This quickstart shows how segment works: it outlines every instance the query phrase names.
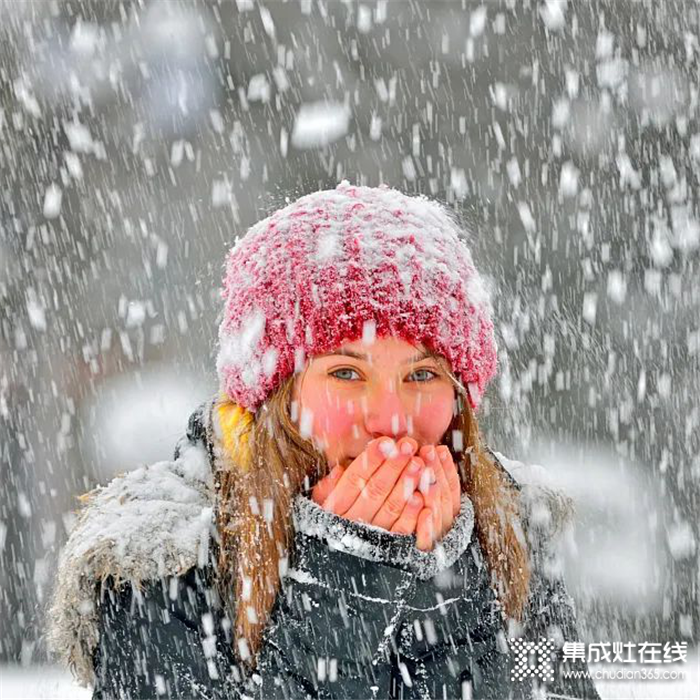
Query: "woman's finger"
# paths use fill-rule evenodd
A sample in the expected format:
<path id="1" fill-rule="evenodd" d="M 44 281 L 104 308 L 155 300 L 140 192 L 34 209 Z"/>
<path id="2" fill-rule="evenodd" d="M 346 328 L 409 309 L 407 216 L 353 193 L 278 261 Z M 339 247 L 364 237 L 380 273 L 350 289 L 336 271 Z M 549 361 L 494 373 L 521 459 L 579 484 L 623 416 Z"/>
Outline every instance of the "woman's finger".
<path id="1" fill-rule="evenodd" d="M 452 513 L 452 496 L 450 493 L 450 485 L 445 474 L 445 469 L 440 458 L 440 454 L 436 448 L 433 452 L 435 458 L 432 463 L 433 468 L 437 477 L 437 482 L 440 489 L 440 513 L 442 517 L 442 522 L 440 526 L 440 538 L 449 532 L 455 517 Z"/>
<path id="2" fill-rule="evenodd" d="M 446 445 L 440 445 L 436 448 L 442 462 L 444 471 L 449 485 L 453 509 L 453 516 L 457 517 L 461 508 L 461 485 L 459 475 L 455 464 L 449 449 Z"/>
<path id="3" fill-rule="evenodd" d="M 434 518 L 432 510 L 427 507 L 423 507 L 418 516 L 416 530 L 416 544 L 417 548 L 426 551 L 433 549 L 435 539 L 434 534 L 434 527 L 433 522 Z"/>
<path id="4" fill-rule="evenodd" d="M 420 472 L 425 466 L 422 458 L 414 457 L 407 465 L 391 491 L 372 519 L 371 524 L 391 531 L 394 525 L 402 514 L 411 496 L 416 490 L 418 486 Z"/>
<path id="5" fill-rule="evenodd" d="M 345 516 L 347 512 L 356 502 L 364 490 L 373 474 L 389 459 L 397 459 L 402 457 L 396 444 L 392 438 L 384 436 L 370 442 L 345 470 L 336 486 L 322 504 L 323 508 L 336 514 Z M 403 456 L 403 467 L 411 455 Z"/>
<path id="6" fill-rule="evenodd" d="M 421 450 L 420 454 L 426 461 L 427 466 L 433 469 L 436 476 L 440 500 L 440 520 L 437 524 L 437 540 L 449 531 L 453 521 L 453 516 L 452 512 L 453 508 L 449 489 L 449 485 L 437 451 L 433 445 L 426 445 Z"/>
<path id="7" fill-rule="evenodd" d="M 390 531 L 399 534 L 413 534 L 416 530 L 417 523 L 419 514 L 424 506 L 424 501 L 422 496 L 418 491 L 414 491 L 409 498 L 400 517 L 391 527 Z"/>
<path id="8" fill-rule="evenodd" d="M 341 465 L 336 465 L 330 473 L 318 481 L 311 491 L 311 499 L 320 505 L 322 505 L 335 487 L 345 470 Z"/>
<path id="9" fill-rule="evenodd" d="M 433 515 L 433 539 L 438 540 L 441 536 L 442 519 L 441 508 L 441 495 L 433 469 L 427 466 L 421 479 L 422 483 L 419 487 L 425 502 L 425 507 L 429 508 Z"/>

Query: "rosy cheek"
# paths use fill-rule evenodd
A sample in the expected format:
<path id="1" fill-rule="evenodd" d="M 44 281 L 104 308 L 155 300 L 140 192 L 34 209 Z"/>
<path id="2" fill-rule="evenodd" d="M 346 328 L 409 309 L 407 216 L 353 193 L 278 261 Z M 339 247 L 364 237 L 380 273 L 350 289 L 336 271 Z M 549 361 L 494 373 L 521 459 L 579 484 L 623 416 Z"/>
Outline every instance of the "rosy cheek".
<path id="1" fill-rule="evenodd" d="M 344 441 L 351 438 L 353 433 L 353 426 L 356 422 L 357 418 L 353 409 L 348 410 L 348 406 L 339 401 L 335 401 L 331 399 L 319 406 L 318 421 L 315 428 L 322 434 L 326 435 L 331 444 L 335 441 Z"/>
<path id="2" fill-rule="evenodd" d="M 306 411 L 310 413 L 313 418 L 313 436 L 325 444 L 334 452 L 338 449 L 342 449 L 348 440 L 352 439 L 354 432 L 353 428 L 358 419 L 356 407 L 352 404 L 321 391 L 307 397 L 304 403 Z"/>
<path id="3" fill-rule="evenodd" d="M 423 398 L 421 402 L 417 403 L 413 419 L 413 427 L 416 434 L 421 436 L 428 442 L 435 444 L 444 434 L 453 418 L 453 400 L 451 395 L 446 397 L 434 396 L 430 399 Z"/>

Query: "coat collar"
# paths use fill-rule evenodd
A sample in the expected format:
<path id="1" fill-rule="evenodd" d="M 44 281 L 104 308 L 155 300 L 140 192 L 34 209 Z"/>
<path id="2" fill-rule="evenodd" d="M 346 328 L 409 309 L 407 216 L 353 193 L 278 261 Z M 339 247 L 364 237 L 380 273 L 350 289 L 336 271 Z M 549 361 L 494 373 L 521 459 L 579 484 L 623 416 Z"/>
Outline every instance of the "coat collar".
<path id="1" fill-rule="evenodd" d="M 115 586 L 125 580 L 140 589 L 144 582 L 166 576 L 181 576 L 194 566 L 204 567 L 209 559 L 211 538 L 217 538 L 214 511 L 215 498 L 213 474 L 226 458 L 220 442 L 221 429 L 215 425 L 214 400 L 199 407 L 190 418 L 186 435 L 179 440 L 173 458 L 117 475 L 112 481 L 79 497 L 82 505 L 70 537 L 60 554 L 55 586 L 49 603 L 47 638 L 48 647 L 68 665 L 81 685 L 94 683 L 92 655 L 99 640 L 99 590 L 111 576 Z M 462 500 L 462 508 L 453 529 L 443 539 L 441 548 L 427 553 L 416 549 L 410 536 L 392 534 L 327 513 L 305 496 L 299 495 L 294 499 L 293 518 L 299 531 L 326 539 L 330 544 L 367 558 L 401 562 L 422 579 L 452 565 L 469 544 L 474 528 L 473 507 L 466 495 Z M 491 456 L 521 492 L 526 519 L 539 534 L 539 542 L 550 542 L 561 532 L 573 514 L 571 499 L 523 464 L 489 451 Z"/>
<path id="2" fill-rule="evenodd" d="M 465 493 L 461 500 L 461 509 L 450 530 L 430 552 L 417 549 L 414 536 L 393 533 L 378 527 L 349 520 L 325 510 L 307 496 L 298 493 L 294 500 L 292 514 L 295 532 L 324 540 L 330 548 L 355 555 L 376 562 L 389 562 L 398 567 L 414 573 L 421 579 L 427 579 L 452 566 L 463 553 L 471 541 L 474 524 L 474 509 L 471 501 Z"/>

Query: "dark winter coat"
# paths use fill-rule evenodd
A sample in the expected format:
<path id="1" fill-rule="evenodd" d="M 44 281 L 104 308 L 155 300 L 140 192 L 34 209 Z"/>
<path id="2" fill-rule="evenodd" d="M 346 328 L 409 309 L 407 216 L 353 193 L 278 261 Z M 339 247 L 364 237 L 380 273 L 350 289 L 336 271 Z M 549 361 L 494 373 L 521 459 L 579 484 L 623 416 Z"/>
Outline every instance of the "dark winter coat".
<path id="1" fill-rule="evenodd" d="M 452 528 L 430 553 L 416 549 L 414 536 L 398 535 L 331 514 L 300 493 L 293 501 L 294 548 L 267 628 L 255 673 L 246 672 L 233 654 L 233 611 L 227 611 L 216 593 L 214 561 L 213 476 L 217 452 L 210 405 L 206 404 L 191 416 L 186 436 L 178 442 L 173 460 L 149 465 L 117 477 L 109 485 L 91 492 L 60 558 L 57 582 L 50 608 L 49 644 L 71 667 L 80 683 L 94 685 L 93 699 L 132 698 L 529 698 L 538 680 L 510 680 L 514 657 L 474 529 L 473 505 L 466 495 Z M 527 618 L 516 636 L 535 641 L 544 636 L 562 642 L 580 640 L 573 602 L 552 564 L 554 537 L 566 522 L 568 498 L 542 484 L 527 483 L 528 467 L 491 452 L 492 457 L 518 487 L 533 530 L 539 531 Z M 585 663 L 555 665 L 555 679 L 546 686 L 548 697 L 599 698 L 592 681 L 563 679 L 559 669 L 585 671 Z"/>

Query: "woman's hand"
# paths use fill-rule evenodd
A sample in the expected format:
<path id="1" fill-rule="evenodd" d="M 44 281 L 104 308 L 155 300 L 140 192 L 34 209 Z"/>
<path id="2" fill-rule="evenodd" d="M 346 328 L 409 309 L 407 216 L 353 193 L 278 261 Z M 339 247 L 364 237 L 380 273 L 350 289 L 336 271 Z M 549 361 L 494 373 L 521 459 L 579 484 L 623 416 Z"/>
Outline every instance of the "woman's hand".
<path id="1" fill-rule="evenodd" d="M 421 511 L 418 518 L 416 530 L 416 546 L 423 550 L 430 550 L 449 530 L 461 507 L 461 491 L 459 477 L 448 447 L 444 445 L 426 445 L 421 448 L 419 453 L 426 465 L 426 472 L 431 469 L 436 478 L 435 483 L 428 484 L 429 477 L 423 477 L 420 488 L 424 495 L 425 506 Z"/>
<path id="2" fill-rule="evenodd" d="M 383 437 L 369 443 L 365 450 L 345 469 L 338 465 L 312 489 L 312 499 L 325 509 L 347 518 L 372 524 L 396 533 L 416 535 L 419 549 L 430 549 L 449 529 L 460 508 L 460 486 L 456 468 L 447 447 L 426 445 L 421 448 L 419 456 L 413 457 L 418 443 L 411 438 L 403 438 L 396 446 L 390 438 Z"/>
<path id="3" fill-rule="evenodd" d="M 382 437 L 370 442 L 345 470 L 338 465 L 329 476 L 319 481 L 312 491 L 312 498 L 325 509 L 352 520 L 370 523 L 390 530 L 397 526 L 399 532 L 407 528 L 407 521 L 404 512 L 407 505 L 412 506 L 416 519 L 422 503 L 411 502 L 411 496 L 417 486 L 424 465 L 421 459 L 413 457 L 418 447 L 417 441 L 411 438 L 404 438 L 397 444 L 390 438 Z"/>

